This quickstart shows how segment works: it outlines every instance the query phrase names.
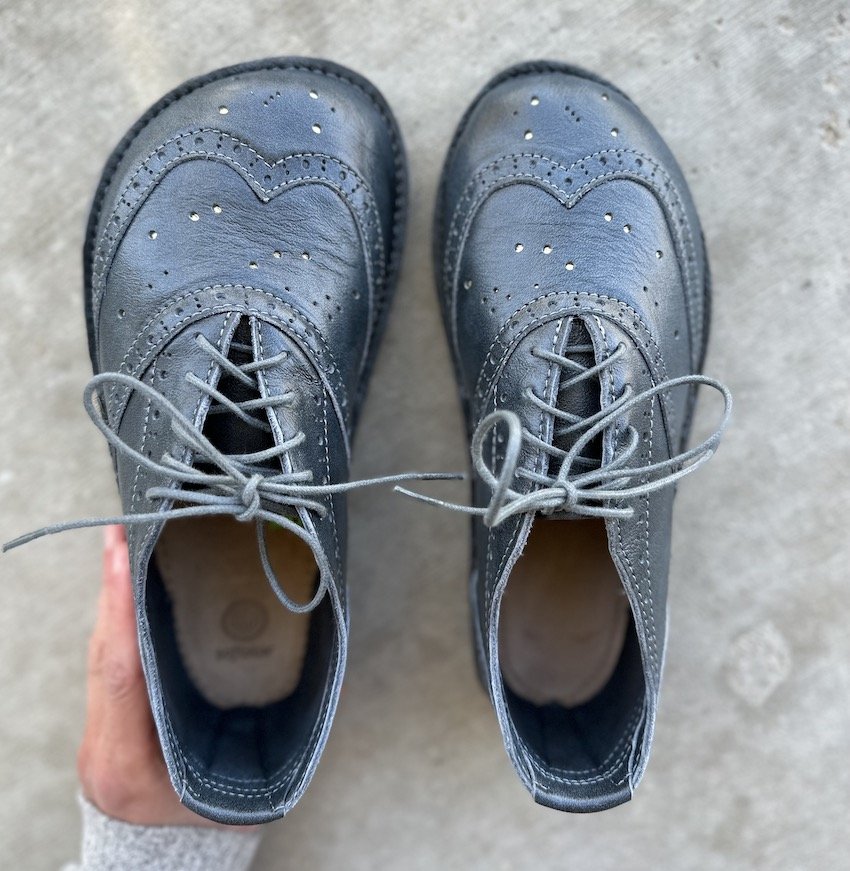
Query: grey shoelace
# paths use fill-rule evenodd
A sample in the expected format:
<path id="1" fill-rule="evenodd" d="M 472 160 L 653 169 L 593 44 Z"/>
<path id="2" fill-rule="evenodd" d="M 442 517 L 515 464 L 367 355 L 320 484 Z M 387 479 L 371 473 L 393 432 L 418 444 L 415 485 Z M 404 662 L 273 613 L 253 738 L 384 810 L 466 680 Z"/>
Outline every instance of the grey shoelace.
<path id="1" fill-rule="evenodd" d="M 25 534 L 3 545 L 4 552 L 41 537 L 70 530 L 112 524 L 140 524 L 181 518 L 229 515 L 242 522 L 256 522 L 258 548 L 265 575 L 281 602 L 294 613 L 307 613 L 316 607 L 326 592 L 327 580 L 322 572 L 314 597 L 306 604 L 296 603 L 286 594 L 271 565 L 266 545 L 265 522 L 270 522 L 289 530 L 315 549 L 319 547 L 316 535 L 284 514 L 300 507 L 323 518 L 329 509 L 318 499 L 360 488 L 412 480 L 457 479 L 458 475 L 409 473 L 341 483 L 313 483 L 311 470 L 276 472 L 258 465 L 284 457 L 306 439 L 303 431 L 273 447 L 248 454 L 224 454 L 164 396 L 142 380 L 122 373 L 104 373 L 93 376 L 84 389 L 83 402 L 89 417 L 115 450 L 172 482 L 170 486 L 150 487 L 145 498 L 166 504 L 176 500 L 184 505 L 143 513 L 130 513 L 108 517 L 83 519 L 51 525 Z M 132 447 L 114 431 L 94 402 L 99 389 L 117 385 L 131 389 L 146 398 L 170 419 L 171 429 L 194 463 L 201 460 L 216 470 L 206 472 L 167 453 L 157 461 Z M 189 372 L 185 378 L 218 404 L 210 407 L 208 414 L 232 413 L 249 425 L 271 430 L 271 426 L 248 412 L 289 405 L 295 396 L 293 392 L 236 402 Z M 239 365 L 233 363 L 201 335 L 196 340 L 229 375 L 255 388 L 251 375 L 279 363 L 284 355 Z"/>
<path id="2" fill-rule="evenodd" d="M 729 421 L 732 407 L 731 392 L 722 383 L 702 375 L 688 375 L 668 380 L 635 394 L 629 384 L 609 406 L 588 417 L 580 417 L 548 403 L 529 388 L 526 395 L 535 405 L 562 423 L 555 427 L 555 436 L 580 434 L 568 450 L 562 450 L 532 434 L 513 410 L 497 409 L 482 419 L 475 429 L 471 444 L 472 465 L 493 493 L 486 507 L 469 506 L 437 499 L 400 487 L 394 489 L 420 501 L 463 513 L 481 516 L 486 527 L 495 527 L 516 514 L 563 511 L 589 517 L 629 518 L 633 513 L 632 506 L 609 504 L 632 499 L 672 485 L 711 458 Z M 699 445 L 662 462 L 630 468 L 624 468 L 639 447 L 640 437 L 635 427 L 627 426 L 628 443 L 617 450 L 612 460 L 603 468 L 581 453 L 596 436 L 612 425 L 626 412 L 658 395 L 686 385 L 703 385 L 717 390 L 724 399 L 723 417 L 717 429 Z M 588 378 L 596 376 L 622 356 L 626 348 L 621 344 L 607 359 L 588 368 L 567 357 L 535 348 L 535 355 L 576 374 L 562 381 L 559 393 Z M 539 474 L 519 466 L 523 442 L 561 461 L 556 475 Z M 492 432 L 501 423 L 508 427 L 503 461 L 498 475 L 486 464 L 485 445 Z M 539 485 L 525 494 L 512 489 L 515 476 Z M 570 352 L 587 353 L 593 346 L 570 346 Z M 577 466 L 595 466 L 586 471 L 574 471 Z"/>

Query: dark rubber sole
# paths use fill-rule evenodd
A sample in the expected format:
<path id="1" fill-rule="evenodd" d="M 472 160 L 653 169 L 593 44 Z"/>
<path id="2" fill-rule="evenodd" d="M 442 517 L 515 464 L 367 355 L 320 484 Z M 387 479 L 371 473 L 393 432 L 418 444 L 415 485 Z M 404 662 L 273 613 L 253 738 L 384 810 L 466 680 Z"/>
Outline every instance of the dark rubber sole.
<path id="1" fill-rule="evenodd" d="M 105 165 L 90 209 L 83 252 L 84 288 L 84 303 L 90 357 L 95 374 L 99 371 L 95 341 L 95 330 L 92 300 L 92 278 L 97 225 L 100 219 L 106 193 L 118 166 L 142 130 L 169 105 L 207 84 L 244 73 L 277 69 L 307 70 L 338 78 L 356 87 L 370 98 L 387 124 L 392 139 L 395 165 L 395 211 L 392 224 L 392 237 L 388 243 L 389 257 L 385 285 L 385 302 L 382 310 L 376 312 L 372 340 L 360 385 L 353 402 L 352 431 L 355 425 L 385 327 L 388 313 L 397 282 L 406 227 L 408 187 L 407 162 L 399 125 L 386 100 L 377 88 L 364 77 L 345 67 L 329 61 L 300 57 L 283 57 L 262 59 L 222 68 L 189 80 L 169 92 L 149 108 L 126 133 L 112 152 Z"/>

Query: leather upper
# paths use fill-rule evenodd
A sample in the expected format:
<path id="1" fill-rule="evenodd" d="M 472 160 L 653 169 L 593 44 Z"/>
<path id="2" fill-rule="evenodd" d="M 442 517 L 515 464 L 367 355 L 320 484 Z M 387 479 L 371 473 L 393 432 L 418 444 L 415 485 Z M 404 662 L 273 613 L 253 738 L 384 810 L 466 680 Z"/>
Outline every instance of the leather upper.
<path id="1" fill-rule="evenodd" d="M 495 408 L 516 411 L 528 432 L 551 445 L 554 419 L 527 398 L 529 388 L 550 405 L 556 401 L 561 372 L 535 350 L 563 354 L 573 319 L 581 319 L 593 343 L 597 363 L 606 360 L 622 343 L 626 353 L 603 372 L 600 403 L 605 410 L 629 384 L 635 393 L 699 369 L 704 354 L 708 319 L 708 275 L 699 222 L 682 173 L 660 136 L 630 100 L 612 86 L 576 69 L 541 61 L 507 70 L 484 89 L 463 119 L 446 160 L 437 211 L 435 261 L 442 307 L 470 431 Z M 564 769 L 539 756 L 519 733 L 506 700 L 498 663 L 498 625 L 501 596 L 531 528 L 533 515 L 517 515 L 490 529 L 474 520 L 472 595 L 477 649 L 511 760 L 537 801 L 566 810 L 597 810 L 626 801 L 643 773 L 651 742 L 666 636 L 666 600 L 673 490 L 669 488 L 633 500 L 633 518 L 606 521 L 611 554 L 632 607 L 646 686 L 637 704 L 618 710 L 612 703 L 610 721 L 596 729 L 600 737 L 581 770 Z M 630 466 L 662 461 L 676 454 L 687 435 L 693 392 L 679 389 L 628 411 L 603 434 L 603 460 L 611 461 L 628 425 L 634 426 L 642 440 Z M 546 453 L 525 442 L 520 466 L 537 473 L 555 472 Z M 492 493 L 477 475 L 473 481 L 473 503 L 486 506 Z M 499 467 L 505 446 L 495 435 L 490 441 L 488 466 Z M 518 477 L 512 486 L 524 493 L 535 485 Z"/>
<path id="2" fill-rule="evenodd" d="M 347 481 L 350 439 L 386 314 L 398 266 L 405 204 L 405 165 L 398 129 L 383 99 L 369 83 L 345 69 L 323 61 L 283 57 L 241 65 L 188 82 L 156 104 L 126 136 L 107 165 L 91 214 L 85 259 L 90 347 L 95 372 L 121 372 L 148 382 L 200 428 L 210 407 L 209 397 L 186 379 L 188 372 L 215 388 L 222 370 L 198 342 L 199 334 L 226 357 L 237 330 L 248 336 L 256 361 L 279 359 L 257 376 L 264 396 L 294 391 L 293 402 L 269 412 L 277 444 L 302 431 L 306 438 L 286 455 L 292 470 L 309 470 L 318 484 Z M 328 585 L 326 637 L 314 641 L 326 649 L 325 671 L 316 672 L 317 702 L 303 716 L 303 735 L 263 772 L 246 772 L 233 747 L 233 759 L 208 760 L 196 744 L 191 720 L 173 701 L 188 691 L 182 678 L 162 673 L 164 637 L 158 639 L 157 610 L 167 604 L 150 602 L 151 557 L 162 523 L 134 525 L 129 539 L 137 596 L 140 642 L 153 710 L 171 777 L 183 801 L 197 811 L 224 822 L 262 822 L 282 815 L 304 792 L 320 755 L 334 712 L 347 650 L 347 617 L 344 568 L 346 537 L 345 498 L 338 495 L 320 498 L 329 510 L 323 518 L 299 508 L 299 522 L 316 533 L 316 562 Z M 108 423 L 125 442 L 146 456 L 180 455 L 180 440 L 151 401 L 120 385 L 102 395 Z M 149 488 L 170 483 L 127 454 L 113 455 L 124 509 L 138 514 L 166 507 L 145 497 Z"/>

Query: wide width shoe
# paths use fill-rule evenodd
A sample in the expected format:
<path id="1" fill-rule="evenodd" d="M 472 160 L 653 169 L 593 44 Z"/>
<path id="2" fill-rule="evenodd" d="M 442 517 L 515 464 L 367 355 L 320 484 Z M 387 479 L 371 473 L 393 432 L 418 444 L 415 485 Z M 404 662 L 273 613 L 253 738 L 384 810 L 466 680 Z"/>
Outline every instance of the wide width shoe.
<path id="1" fill-rule="evenodd" d="M 184 84 L 152 107 L 128 133 L 107 163 L 92 210 L 85 249 L 85 301 L 94 378 L 85 392 L 86 408 L 110 443 L 125 516 L 110 519 L 126 523 L 137 602 L 139 640 L 152 708 L 171 779 L 183 803 L 200 814 L 223 823 L 261 823 L 284 815 L 304 793 L 318 763 L 336 708 L 347 653 L 345 490 L 364 482 L 348 484 L 350 441 L 395 282 L 405 211 L 406 170 L 400 135 L 387 103 L 369 82 L 343 68 L 324 61 L 280 57 L 223 69 Z"/>
<path id="2" fill-rule="evenodd" d="M 660 136 L 630 100 L 617 89 L 579 70 L 539 61 L 507 70 L 485 87 L 462 121 L 445 163 L 436 217 L 436 269 L 442 306 L 470 435 L 474 468 L 472 507 L 450 506 L 473 514 L 472 624 L 479 669 L 493 701 L 509 756 L 535 801 L 565 811 L 596 811 L 628 801 L 647 764 L 656 715 L 666 634 L 666 603 L 674 482 L 711 456 L 727 418 L 731 399 L 723 386 L 700 375 L 709 324 L 709 275 L 698 218 L 683 176 Z M 719 389 L 726 407 L 719 431 L 691 451 L 685 448 L 697 386 Z"/>

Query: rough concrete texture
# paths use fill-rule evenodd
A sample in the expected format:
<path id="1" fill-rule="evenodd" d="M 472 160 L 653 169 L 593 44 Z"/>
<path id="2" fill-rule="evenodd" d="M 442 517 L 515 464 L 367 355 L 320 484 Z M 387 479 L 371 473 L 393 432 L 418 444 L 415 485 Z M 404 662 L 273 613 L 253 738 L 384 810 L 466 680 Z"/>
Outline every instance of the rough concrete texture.
<path id="1" fill-rule="evenodd" d="M 850 867 L 846 828 L 850 811 L 850 593 L 848 589 L 850 498 L 850 220 L 850 8 L 835 0 L 608 2 L 323 3 L 75 2 L 15 0 L 0 9 L 0 244 L 4 306 L 0 346 L 0 492 L 3 539 L 46 522 L 113 511 L 117 504 L 106 448 L 86 418 L 78 398 L 88 373 L 80 295 L 83 223 L 102 162 L 126 127 L 159 95 L 189 76 L 246 59 L 277 54 L 326 55 L 373 78 L 398 113 L 412 162 L 412 226 L 398 294 L 357 441 L 354 475 L 464 468 L 467 450 L 430 272 L 429 230 L 440 162 L 461 112 L 484 81 L 503 66 L 530 57 L 566 58 L 612 78 L 646 110 L 678 155 L 702 213 L 715 279 L 713 336 L 707 370 L 732 385 L 737 403 L 733 426 L 713 462 L 679 488 L 672 573 L 672 625 L 661 714 L 649 772 L 633 803 L 593 817 L 566 816 L 533 805 L 504 756 L 495 719 L 476 681 L 466 632 L 467 523 L 458 517 L 375 490 L 351 496 L 351 654 L 345 690 L 324 760 L 306 797 L 288 819 L 270 828 L 257 868 L 364 869 L 802 869 Z M 99 571 L 99 534 L 91 530 L 44 541 L 0 559 L 2 687 L 0 868 L 53 869 L 77 849 L 74 758 L 83 716 L 85 641 L 92 623 Z M 697 427 L 707 431 L 715 408 L 705 404 Z M 463 499 L 460 483 L 440 491 Z"/>

